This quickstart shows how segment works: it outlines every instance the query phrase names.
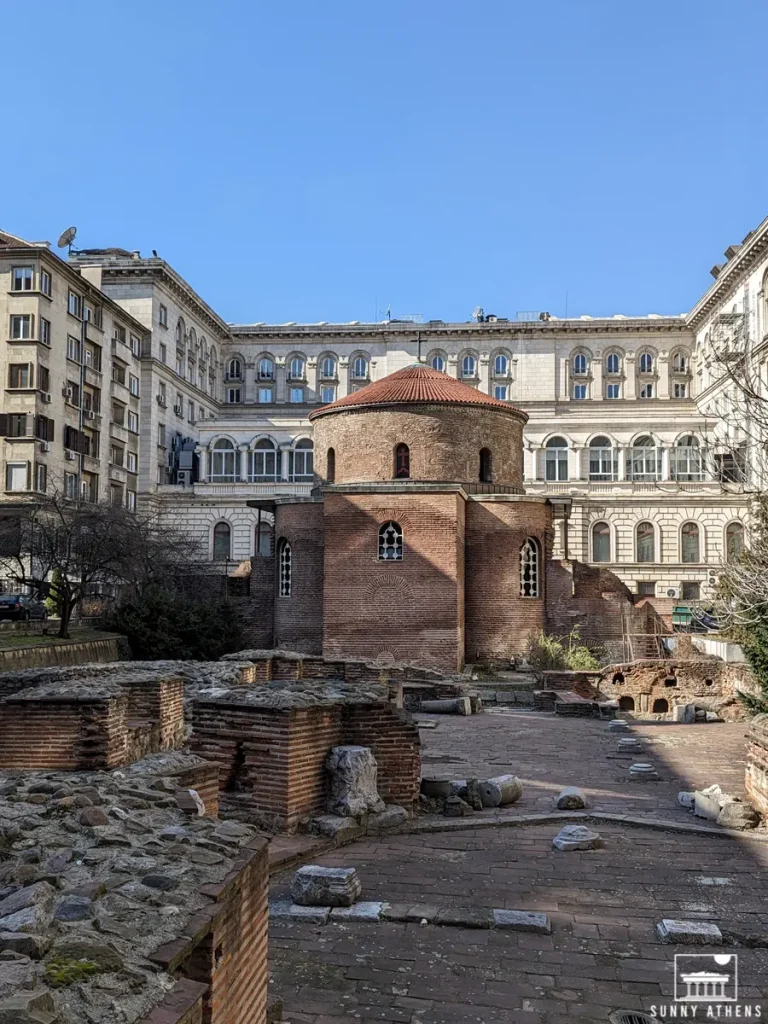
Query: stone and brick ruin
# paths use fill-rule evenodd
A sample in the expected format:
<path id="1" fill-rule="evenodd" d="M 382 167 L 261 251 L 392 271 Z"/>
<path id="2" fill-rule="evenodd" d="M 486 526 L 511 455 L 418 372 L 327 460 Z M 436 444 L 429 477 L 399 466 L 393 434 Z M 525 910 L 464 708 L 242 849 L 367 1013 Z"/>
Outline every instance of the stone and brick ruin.
<path id="1" fill-rule="evenodd" d="M 408 667 L 336 662 L 279 651 L 248 651 L 215 663 L 176 662 L 91 664 L 7 673 L 0 677 L 0 834 L 5 858 L 0 865 L 0 1021 L 18 1024 L 112 1024 L 116 1005 L 125 1024 L 262 1024 L 266 1021 L 267 845 L 269 831 L 310 829 L 338 842 L 394 826 L 411 815 L 420 795 L 419 731 L 402 708 L 405 694 L 425 685 L 428 694 L 441 693 L 439 674 Z M 364 804 L 344 798 L 345 786 L 355 785 L 355 764 L 364 764 L 370 792 Z M 447 695 L 458 691 L 444 682 Z"/>

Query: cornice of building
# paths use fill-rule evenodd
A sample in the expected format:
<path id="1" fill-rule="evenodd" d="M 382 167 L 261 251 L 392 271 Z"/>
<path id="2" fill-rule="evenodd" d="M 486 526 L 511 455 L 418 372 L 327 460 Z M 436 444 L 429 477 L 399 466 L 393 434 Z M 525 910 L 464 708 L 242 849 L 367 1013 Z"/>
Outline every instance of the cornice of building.
<path id="1" fill-rule="evenodd" d="M 401 341 L 405 335 L 412 342 L 429 338 L 462 337 L 528 338 L 579 335 L 611 335 L 675 333 L 689 334 L 684 316 L 666 317 L 653 317 L 572 319 L 535 322 L 517 321 L 437 323 L 416 324 L 409 322 L 291 324 L 229 324 L 232 341 L 254 339 L 282 339 L 292 341 L 335 338 L 387 340 L 391 338 Z"/>
<path id="2" fill-rule="evenodd" d="M 215 332 L 220 341 L 230 340 L 230 327 L 170 265 L 160 258 L 124 257 L 91 257 L 86 254 L 82 256 L 75 256 L 72 263 L 76 266 L 97 266 L 101 268 L 103 279 L 116 281 L 122 278 L 130 277 L 135 279 L 158 280 L 175 296 L 192 309 L 197 317 L 211 330 Z"/>
<path id="3" fill-rule="evenodd" d="M 686 324 L 695 331 L 712 315 L 717 308 L 729 298 L 758 261 L 768 253 L 768 216 L 745 240 L 737 251 L 720 271 L 714 282 L 693 308 L 686 318 Z"/>

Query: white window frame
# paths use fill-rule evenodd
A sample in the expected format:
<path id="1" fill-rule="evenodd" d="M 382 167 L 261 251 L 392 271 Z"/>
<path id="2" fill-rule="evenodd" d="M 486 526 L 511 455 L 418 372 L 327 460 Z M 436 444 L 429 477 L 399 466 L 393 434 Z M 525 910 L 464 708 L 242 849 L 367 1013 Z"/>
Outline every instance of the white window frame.
<path id="1" fill-rule="evenodd" d="M 13 340 L 31 340 L 33 335 L 34 327 L 34 314 L 12 314 L 10 320 L 10 338 Z"/>
<path id="2" fill-rule="evenodd" d="M 26 265 L 24 266 L 12 266 L 11 291 L 17 293 L 30 292 L 34 290 L 34 267 Z M 20 275 L 18 279 L 20 283 L 21 287 L 16 287 L 17 275 Z"/>
<path id="3" fill-rule="evenodd" d="M 541 562 L 540 545 L 536 538 L 527 537 L 520 549 L 520 597 L 525 600 L 542 598 L 541 584 Z"/>

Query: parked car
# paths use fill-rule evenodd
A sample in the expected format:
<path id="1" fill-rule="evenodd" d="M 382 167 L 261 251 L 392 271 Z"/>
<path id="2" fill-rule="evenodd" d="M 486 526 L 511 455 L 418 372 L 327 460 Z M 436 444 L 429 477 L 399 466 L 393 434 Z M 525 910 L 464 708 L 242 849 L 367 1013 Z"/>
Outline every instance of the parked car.
<path id="1" fill-rule="evenodd" d="M 0 620 L 5 619 L 25 620 L 36 619 L 47 619 L 48 613 L 45 603 L 31 596 L 19 594 L 0 594 Z"/>

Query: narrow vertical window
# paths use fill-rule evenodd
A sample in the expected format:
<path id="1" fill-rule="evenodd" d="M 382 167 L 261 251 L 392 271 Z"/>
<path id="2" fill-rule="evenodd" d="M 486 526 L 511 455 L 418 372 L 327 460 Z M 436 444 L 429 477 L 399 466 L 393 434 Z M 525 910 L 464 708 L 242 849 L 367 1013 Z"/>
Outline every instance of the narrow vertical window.
<path id="1" fill-rule="evenodd" d="M 728 562 L 738 562 L 742 557 L 744 550 L 744 528 L 742 524 L 737 522 L 730 523 L 726 530 L 726 558 Z"/>
<path id="2" fill-rule="evenodd" d="M 599 522 L 594 525 L 592 529 L 592 560 L 595 562 L 610 562 L 610 528 L 607 522 Z"/>
<path id="3" fill-rule="evenodd" d="M 538 542 L 533 538 L 527 538 L 520 551 L 521 575 L 520 595 L 524 598 L 538 598 L 540 594 L 540 570 Z"/>
<path id="4" fill-rule="evenodd" d="M 636 554 L 637 562 L 651 563 L 655 561 L 655 535 L 652 523 L 645 521 L 637 525 L 636 532 Z"/>
<path id="5" fill-rule="evenodd" d="M 378 541 L 378 560 L 403 560 L 403 537 L 402 530 L 399 524 L 393 521 L 389 521 L 381 526 L 379 530 Z"/>
<path id="6" fill-rule="evenodd" d="M 681 532 L 681 561 L 684 563 L 698 563 L 700 560 L 700 539 L 699 528 L 697 524 L 692 522 L 688 522 L 683 525 Z"/>
<path id="7" fill-rule="evenodd" d="M 395 478 L 410 478 L 410 454 L 408 445 L 401 443 L 395 447 Z"/>
<path id="8" fill-rule="evenodd" d="M 269 557 L 272 553 L 272 546 L 273 536 L 272 527 L 269 523 L 263 522 L 257 526 L 255 533 L 255 550 L 258 555 L 264 557 Z"/>
<path id="9" fill-rule="evenodd" d="M 480 457 L 479 478 L 480 482 L 492 483 L 492 455 L 490 449 L 486 448 L 482 448 L 480 452 Z"/>
<path id="10" fill-rule="evenodd" d="M 214 561 L 227 561 L 231 556 L 231 530 L 228 523 L 220 522 L 215 525 L 213 535 L 213 557 Z"/>
<path id="11" fill-rule="evenodd" d="M 335 480 L 335 451 L 332 447 L 327 450 L 326 465 L 326 481 L 332 484 Z"/>
<path id="12" fill-rule="evenodd" d="M 279 596 L 284 597 L 291 596 L 292 580 L 292 557 L 291 546 L 284 538 L 279 541 L 278 550 L 279 592 Z"/>

